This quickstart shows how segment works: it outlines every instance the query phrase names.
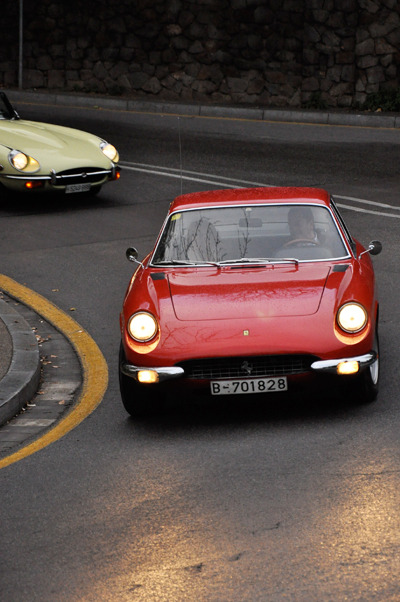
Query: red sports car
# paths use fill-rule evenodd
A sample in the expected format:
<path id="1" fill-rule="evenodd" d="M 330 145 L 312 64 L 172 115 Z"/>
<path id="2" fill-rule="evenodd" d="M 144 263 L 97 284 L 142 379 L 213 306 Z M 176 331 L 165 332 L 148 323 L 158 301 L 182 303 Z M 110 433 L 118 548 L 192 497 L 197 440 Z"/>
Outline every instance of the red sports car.
<path id="1" fill-rule="evenodd" d="M 192 392 L 217 396 L 232 396 L 240 394 L 268 394 L 300 390 L 318 383 L 330 388 L 340 384 L 364 401 L 372 401 L 377 397 L 379 374 L 378 321 L 379 306 L 375 290 L 375 279 L 370 254 L 378 254 L 383 246 L 379 241 L 371 242 L 367 250 L 351 236 L 331 197 L 322 189 L 278 187 L 220 190 L 181 195 L 172 202 L 166 219 L 152 252 L 140 263 L 136 249 L 128 249 L 127 257 L 138 264 L 127 291 L 120 316 L 121 342 L 119 366 L 121 397 L 126 409 L 133 417 L 149 413 L 170 393 L 190 403 Z"/>

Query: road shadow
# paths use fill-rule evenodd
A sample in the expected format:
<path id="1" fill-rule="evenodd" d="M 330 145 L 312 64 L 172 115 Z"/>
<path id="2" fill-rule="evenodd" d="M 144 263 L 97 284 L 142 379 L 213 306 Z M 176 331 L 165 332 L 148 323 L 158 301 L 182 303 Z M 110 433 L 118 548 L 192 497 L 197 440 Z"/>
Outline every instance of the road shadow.
<path id="1" fill-rule="evenodd" d="M 82 193 L 83 194 L 39 193 L 11 193 L 7 191 L 1 190 L 0 199 L 0 216 L 11 216 L 36 215 L 53 214 L 62 212 L 79 211 L 96 208 L 100 209 L 104 207 L 108 207 L 111 201 L 111 197 L 102 191 L 98 194 Z"/>
<path id="2" fill-rule="evenodd" d="M 209 429 L 232 431 L 246 429 L 251 425 L 290 425 L 319 424 L 327 421 L 332 422 L 347 421 L 369 412 L 374 404 L 360 403 L 336 394 L 316 394 L 288 395 L 279 393 L 271 395 L 255 395 L 231 397 L 227 400 L 210 397 L 198 397 L 187 400 L 169 400 L 161 407 L 154 408 L 148 416 L 139 419 L 127 417 L 127 428 L 161 436 L 170 436 L 174 433 L 201 432 Z"/>

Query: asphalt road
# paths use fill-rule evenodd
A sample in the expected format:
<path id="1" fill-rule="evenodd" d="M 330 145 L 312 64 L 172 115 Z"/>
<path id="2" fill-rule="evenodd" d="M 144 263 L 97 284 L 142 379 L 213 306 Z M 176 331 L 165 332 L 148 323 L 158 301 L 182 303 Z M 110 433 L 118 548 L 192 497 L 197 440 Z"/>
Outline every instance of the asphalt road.
<path id="1" fill-rule="evenodd" d="M 397 358 L 400 325 L 398 259 L 400 135 L 396 130 L 191 118 L 69 108 L 22 105 L 17 107 L 23 117 L 66 124 L 97 133 L 118 146 L 125 169 L 121 180 L 104 188 L 97 198 L 74 197 L 48 201 L 3 199 L 0 208 L 0 271 L 44 296 L 72 316 L 91 334 L 106 358 L 110 373 L 109 388 L 101 404 L 86 420 L 56 443 L 0 471 L 0 597 L 3 602 L 68 601 L 245 601 L 398 600 L 400 596 L 399 573 L 400 521 L 399 444 L 400 419 Z M 334 194 L 352 233 L 365 244 L 376 238 L 383 241 L 385 251 L 374 260 L 381 297 L 381 339 L 382 377 L 379 401 L 366 407 L 350 406 L 342 400 L 306 399 L 283 405 L 275 398 L 262 408 L 257 403 L 232 409 L 207 407 L 137 423 L 127 417 L 119 398 L 117 364 L 119 341 L 118 314 L 132 267 L 125 259 L 126 246 L 135 245 L 143 256 L 149 250 L 172 198 L 182 192 L 242 185 L 321 185 Z"/>

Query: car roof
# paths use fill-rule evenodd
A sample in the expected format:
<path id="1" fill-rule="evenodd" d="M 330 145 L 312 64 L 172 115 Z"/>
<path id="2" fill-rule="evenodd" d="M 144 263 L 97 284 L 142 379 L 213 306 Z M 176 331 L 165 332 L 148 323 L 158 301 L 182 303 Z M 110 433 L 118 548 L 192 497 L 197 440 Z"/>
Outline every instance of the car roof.
<path id="1" fill-rule="evenodd" d="M 317 188 L 295 187 L 259 187 L 257 188 L 242 188 L 215 190 L 191 193 L 178 196 L 172 202 L 170 208 L 170 213 L 181 210 L 205 207 L 210 207 L 239 205 L 248 203 L 255 204 L 262 204 L 303 203 L 329 206 L 330 202 L 330 196 L 328 192 L 322 189 Z"/>

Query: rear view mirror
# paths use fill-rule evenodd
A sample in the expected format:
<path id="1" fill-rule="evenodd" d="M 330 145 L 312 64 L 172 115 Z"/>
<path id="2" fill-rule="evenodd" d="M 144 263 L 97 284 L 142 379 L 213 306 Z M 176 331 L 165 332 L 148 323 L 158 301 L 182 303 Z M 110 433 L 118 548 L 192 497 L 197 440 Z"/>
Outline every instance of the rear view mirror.
<path id="1" fill-rule="evenodd" d="M 375 240 L 370 242 L 368 249 L 371 255 L 377 255 L 381 252 L 383 247 L 381 242 L 377 240 Z"/>
<path id="2" fill-rule="evenodd" d="M 377 240 L 374 240 L 369 243 L 367 250 L 363 251 L 359 256 L 358 259 L 360 259 L 364 254 L 369 253 L 372 255 L 377 255 L 381 252 L 383 247 L 381 242 Z"/>
<path id="3" fill-rule="evenodd" d="M 126 251 L 126 256 L 128 260 L 132 262 L 136 262 L 138 256 L 138 252 L 136 248 L 132 247 L 129 247 Z"/>

